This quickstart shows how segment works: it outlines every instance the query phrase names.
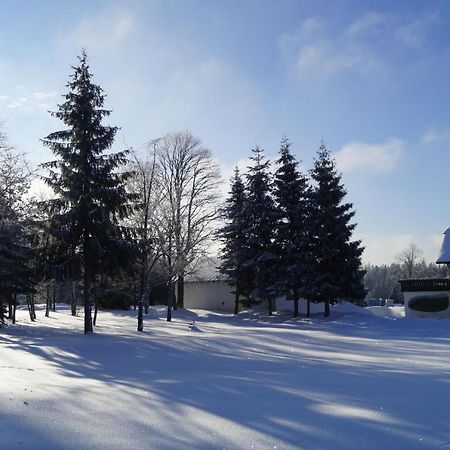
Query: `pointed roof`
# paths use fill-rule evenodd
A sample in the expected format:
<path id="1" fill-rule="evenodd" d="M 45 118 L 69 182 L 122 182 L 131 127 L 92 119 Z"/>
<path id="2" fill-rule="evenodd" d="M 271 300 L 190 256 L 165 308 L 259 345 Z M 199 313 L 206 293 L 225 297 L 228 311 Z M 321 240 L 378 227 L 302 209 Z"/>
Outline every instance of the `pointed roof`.
<path id="1" fill-rule="evenodd" d="M 450 227 L 446 229 L 441 247 L 439 256 L 436 262 L 438 264 L 450 264 Z"/>

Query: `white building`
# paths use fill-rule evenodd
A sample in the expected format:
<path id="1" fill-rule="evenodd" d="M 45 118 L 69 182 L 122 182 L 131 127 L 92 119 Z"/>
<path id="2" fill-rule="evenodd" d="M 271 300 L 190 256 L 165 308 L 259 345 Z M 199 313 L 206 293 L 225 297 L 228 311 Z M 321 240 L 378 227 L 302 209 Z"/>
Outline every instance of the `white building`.
<path id="1" fill-rule="evenodd" d="M 404 295 L 405 315 L 411 317 L 421 317 L 450 318 L 450 281 L 447 277 L 446 279 L 420 279 L 400 280 L 401 285 L 401 289 Z M 444 237 L 439 256 L 436 262 L 438 264 L 445 264 L 450 267 L 450 227 L 444 233 Z"/>
<path id="2" fill-rule="evenodd" d="M 234 313 L 234 306 L 235 298 L 231 287 L 226 280 L 210 279 L 212 280 L 190 281 L 185 282 L 184 303 L 185 308 L 190 309 L 202 309 L 219 312 Z M 286 311 L 293 312 L 295 302 L 286 300 L 283 296 L 275 300 L 274 305 L 274 310 L 279 312 Z M 310 314 L 323 313 L 324 307 L 323 303 L 310 303 Z M 302 298 L 299 302 L 299 314 L 304 315 L 307 313 L 307 301 Z M 267 311 L 266 301 L 251 308 L 256 311 Z"/>

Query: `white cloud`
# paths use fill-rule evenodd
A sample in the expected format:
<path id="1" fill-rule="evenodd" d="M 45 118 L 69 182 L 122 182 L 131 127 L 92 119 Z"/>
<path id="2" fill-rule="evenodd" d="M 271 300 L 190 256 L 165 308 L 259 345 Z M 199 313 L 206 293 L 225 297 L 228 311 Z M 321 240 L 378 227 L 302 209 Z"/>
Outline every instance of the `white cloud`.
<path id="1" fill-rule="evenodd" d="M 63 42 L 77 48 L 87 47 L 88 51 L 93 50 L 108 50 L 113 48 L 128 38 L 132 33 L 135 23 L 135 17 L 129 10 L 123 10 L 109 9 L 96 15 L 90 15 L 81 20 L 74 28 L 62 37 Z"/>
<path id="2" fill-rule="evenodd" d="M 447 141 L 450 139 L 450 129 L 448 128 L 444 128 L 440 129 L 430 128 L 424 135 L 422 139 L 422 143 L 425 144 L 432 144 L 440 142 Z"/>
<path id="3" fill-rule="evenodd" d="M 401 24 L 397 29 L 395 33 L 396 38 L 405 46 L 413 48 L 419 48 L 426 42 L 428 30 L 433 25 L 439 21 L 439 13 L 436 9 L 425 14 L 424 16 L 410 22 Z"/>
<path id="4" fill-rule="evenodd" d="M 349 25 L 345 33 L 347 37 L 354 38 L 358 36 L 367 36 L 368 33 L 375 32 L 379 30 L 380 26 L 386 24 L 388 21 L 388 17 L 384 14 L 376 12 L 370 12 L 357 19 Z"/>
<path id="5" fill-rule="evenodd" d="M 401 159 L 404 149 L 405 142 L 397 138 L 393 138 L 381 144 L 370 144 L 358 142 L 350 143 L 346 145 L 334 155 L 336 160 L 338 169 L 343 172 L 360 171 L 366 171 L 382 173 L 391 171 Z"/>
<path id="6" fill-rule="evenodd" d="M 15 92 L 8 96 L 0 96 L 0 100 L 7 102 L 6 108 L 11 109 L 23 109 L 31 113 L 37 109 L 49 109 L 49 100 L 58 95 L 54 90 L 48 91 L 34 91 L 25 86 L 21 85 L 14 88 Z"/>
<path id="7" fill-rule="evenodd" d="M 349 24 L 337 30 L 321 17 L 311 17 L 301 22 L 293 32 L 283 34 L 279 39 L 279 45 L 282 52 L 291 62 L 296 69 L 300 77 L 312 74 L 316 77 L 348 71 L 365 74 L 383 69 L 389 60 L 391 49 L 400 46 L 419 48 L 425 43 L 431 27 L 438 21 L 439 15 L 436 11 L 432 11 L 421 17 L 406 17 L 372 11 L 357 18 Z"/>
<path id="8" fill-rule="evenodd" d="M 370 54 L 363 49 L 357 46 L 346 46 L 338 48 L 328 41 L 324 41 L 314 44 L 303 46 L 300 51 L 296 64 L 299 74 L 311 73 L 320 74 L 330 74 L 348 70 L 355 70 L 361 73 L 365 73 L 377 67 L 377 63 Z"/>

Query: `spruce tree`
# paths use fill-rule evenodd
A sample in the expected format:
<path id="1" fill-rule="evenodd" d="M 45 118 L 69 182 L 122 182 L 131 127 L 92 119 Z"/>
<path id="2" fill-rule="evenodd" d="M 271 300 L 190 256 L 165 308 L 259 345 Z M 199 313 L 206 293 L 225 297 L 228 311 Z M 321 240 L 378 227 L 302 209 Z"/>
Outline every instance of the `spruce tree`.
<path id="1" fill-rule="evenodd" d="M 219 238 L 223 241 L 222 262 L 219 268 L 220 272 L 228 277 L 230 284 L 234 287 L 235 303 L 234 315 L 239 312 L 239 298 L 242 295 L 248 298 L 250 293 L 249 286 L 249 271 L 245 264 L 247 258 L 245 229 L 248 227 L 245 214 L 244 208 L 246 200 L 245 187 L 237 166 L 231 181 L 231 189 L 229 195 L 221 212 L 222 217 L 225 221 L 225 225 L 219 230 Z"/>
<path id="2" fill-rule="evenodd" d="M 276 236 L 276 246 L 279 258 L 278 268 L 278 289 L 280 293 L 293 298 L 294 303 L 294 317 L 298 317 L 298 303 L 301 296 L 305 294 L 308 280 L 307 274 L 311 264 L 310 260 L 308 228 L 309 212 L 309 185 L 306 176 L 299 172 L 297 160 L 290 151 L 291 144 L 287 138 L 283 138 L 280 149 L 280 156 L 277 162 L 278 168 L 275 174 L 274 185 L 274 196 L 276 200 L 279 214 L 279 218 Z"/>
<path id="3" fill-rule="evenodd" d="M 351 221 L 355 213 L 352 209 L 352 204 L 344 202 L 346 192 L 341 182 L 341 175 L 337 172 L 335 162 L 322 142 L 310 176 L 315 183 L 312 195 L 312 206 L 310 223 L 312 230 L 311 244 L 315 262 L 310 275 L 308 298 L 314 301 L 325 301 L 325 316 L 329 316 L 329 303 L 341 298 L 359 299 L 364 297 L 365 293 L 363 281 L 364 271 L 361 266 L 361 257 L 363 250 L 360 241 L 351 241 L 352 235 L 355 225 Z"/>
<path id="4" fill-rule="evenodd" d="M 84 333 L 93 332 L 90 290 L 98 274 L 113 271 L 122 264 L 128 248 L 124 229 L 120 224 L 122 219 L 129 214 L 128 197 L 124 187 L 124 182 L 128 174 L 124 172 L 120 173 L 118 169 L 127 162 L 126 151 L 113 154 L 104 153 L 112 147 L 117 127 L 102 125 L 102 120 L 110 115 L 111 111 L 103 108 L 105 96 L 101 87 L 93 83 L 85 51 L 83 51 L 67 85 L 69 92 L 64 96 L 65 100 L 52 115 L 59 119 L 66 125 L 66 129 L 49 134 L 43 141 L 59 159 L 42 165 L 50 171 L 45 180 L 58 196 L 46 203 L 50 216 L 48 231 L 52 243 L 51 252 L 54 258 L 54 262 L 74 276 L 80 275 L 82 279 L 85 316 L 84 323 Z"/>
<path id="5" fill-rule="evenodd" d="M 273 302 L 277 294 L 276 264 L 278 260 L 274 239 L 277 226 L 278 216 L 274 200 L 272 196 L 272 186 L 269 172 L 270 162 L 264 158 L 263 150 L 258 147 L 253 150 L 252 160 L 253 164 L 249 169 L 246 186 L 248 195 L 245 205 L 245 211 L 247 227 L 245 231 L 246 237 L 246 242 L 245 246 L 247 250 L 246 260 L 244 266 L 251 274 L 253 287 L 251 295 L 254 300 L 258 301 L 267 300 L 269 316 L 273 314 Z"/>

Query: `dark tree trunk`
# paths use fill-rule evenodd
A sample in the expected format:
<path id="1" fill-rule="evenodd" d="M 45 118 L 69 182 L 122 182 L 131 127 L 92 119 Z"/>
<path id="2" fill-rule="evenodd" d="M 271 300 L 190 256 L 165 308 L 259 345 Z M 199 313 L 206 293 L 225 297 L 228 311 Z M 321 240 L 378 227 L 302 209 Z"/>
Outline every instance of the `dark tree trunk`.
<path id="1" fill-rule="evenodd" d="M 32 294 L 27 294 L 26 299 L 27 297 L 27 305 L 30 317 L 30 320 L 34 322 L 36 318 L 33 306 L 34 299 Z"/>
<path id="2" fill-rule="evenodd" d="M 269 316 L 272 316 L 273 314 L 273 303 L 271 298 L 268 298 L 268 312 Z"/>
<path id="3" fill-rule="evenodd" d="M 52 311 L 55 312 L 56 312 L 56 283 L 55 281 L 52 285 L 53 289 L 52 290 Z"/>
<path id="4" fill-rule="evenodd" d="M 71 282 L 71 314 L 72 316 L 76 316 L 77 314 L 77 299 L 75 291 L 75 284 L 72 279 Z"/>
<path id="5" fill-rule="evenodd" d="M 324 311 L 324 317 L 328 317 L 330 314 L 330 302 L 329 300 L 325 300 Z"/>
<path id="6" fill-rule="evenodd" d="M 45 317 L 49 317 L 50 307 L 50 301 L 51 303 L 50 296 L 50 284 L 48 283 L 46 287 L 46 304 Z"/>
<path id="7" fill-rule="evenodd" d="M 34 321 L 35 320 L 36 320 L 35 303 L 35 296 L 33 292 L 31 295 L 31 308 Z"/>
<path id="8" fill-rule="evenodd" d="M 138 315 L 138 322 L 137 331 L 142 332 L 144 329 L 144 321 L 143 317 L 144 313 L 144 307 L 145 285 L 145 265 L 143 264 L 141 268 L 140 278 L 139 291 Z"/>
<path id="9" fill-rule="evenodd" d="M 9 320 L 11 320 L 12 322 L 13 314 L 13 304 L 11 301 L 8 305 L 8 316 Z"/>
<path id="10" fill-rule="evenodd" d="M 97 295 L 94 299 L 94 313 L 93 322 L 93 326 L 96 326 L 97 324 L 98 306 L 98 302 Z"/>
<path id="11" fill-rule="evenodd" d="M 184 274 L 178 276 L 177 285 L 177 306 L 180 308 L 184 308 Z"/>
<path id="12" fill-rule="evenodd" d="M 137 309 L 138 304 L 137 299 L 137 290 L 135 285 L 133 288 L 133 308 L 135 312 Z"/>
<path id="13" fill-rule="evenodd" d="M 12 319 L 12 323 L 15 324 L 16 322 L 16 317 L 17 301 L 17 294 L 14 294 L 13 312 Z"/>
<path id="14" fill-rule="evenodd" d="M 310 301 L 308 298 L 307 303 L 307 317 L 310 317 Z"/>
<path id="15" fill-rule="evenodd" d="M 5 315 L 4 317 L 5 312 L 4 307 L 4 303 L 3 298 L 0 298 L 0 325 L 5 323 Z"/>
<path id="16" fill-rule="evenodd" d="M 85 266 L 84 271 L 84 284 L 83 288 L 84 290 L 83 294 L 84 300 L 84 333 L 86 334 L 93 331 L 92 316 L 92 306 L 89 294 L 90 288 L 90 277 L 87 269 Z"/>
<path id="17" fill-rule="evenodd" d="M 173 288 L 173 283 L 171 282 L 169 282 L 168 287 L 168 296 L 167 315 L 167 321 L 169 321 L 169 323 L 172 319 L 172 311 L 174 291 Z"/>
<path id="18" fill-rule="evenodd" d="M 150 298 L 150 294 L 148 291 L 145 295 L 144 300 L 144 313 L 147 314 L 149 313 L 149 306 Z"/>
<path id="19" fill-rule="evenodd" d="M 143 295 L 142 295 L 139 300 L 138 309 L 138 322 L 137 331 L 141 332 L 144 331 L 144 322 L 143 318 L 144 314 L 144 300 Z"/>
<path id="20" fill-rule="evenodd" d="M 299 299 L 297 294 L 294 298 L 294 316 L 295 318 L 298 317 L 299 313 Z"/>
<path id="21" fill-rule="evenodd" d="M 234 315 L 237 315 L 239 311 L 239 293 L 237 288 L 236 286 L 235 298 L 234 311 Z"/>

